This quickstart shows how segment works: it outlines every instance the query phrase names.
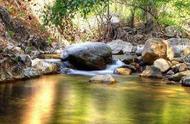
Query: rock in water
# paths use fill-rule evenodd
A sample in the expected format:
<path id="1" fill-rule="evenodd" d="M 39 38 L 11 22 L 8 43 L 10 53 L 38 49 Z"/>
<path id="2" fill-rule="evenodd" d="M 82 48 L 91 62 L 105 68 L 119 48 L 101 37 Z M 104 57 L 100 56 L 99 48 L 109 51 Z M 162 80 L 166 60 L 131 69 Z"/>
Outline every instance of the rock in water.
<path id="1" fill-rule="evenodd" d="M 112 50 L 113 55 L 114 54 L 118 54 L 131 53 L 133 49 L 133 45 L 131 43 L 120 40 L 114 40 L 110 42 L 109 41 L 108 46 L 110 46 Z"/>
<path id="2" fill-rule="evenodd" d="M 169 80 L 176 81 L 180 81 L 183 77 L 190 76 L 190 70 L 185 71 L 181 72 L 180 72 L 173 75 L 169 77 Z"/>
<path id="3" fill-rule="evenodd" d="M 131 75 L 132 74 L 132 70 L 128 68 L 120 67 L 116 69 L 115 69 L 114 73 L 116 74 L 123 75 Z"/>
<path id="4" fill-rule="evenodd" d="M 109 84 L 113 84 L 117 82 L 111 75 L 107 74 L 108 75 L 97 75 L 93 77 L 88 81 L 92 83 L 96 83 Z"/>
<path id="5" fill-rule="evenodd" d="M 48 62 L 44 60 L 39 59 L 35 59 L 33 60 L 32 61 L 32 67 L 36 69 L 42 74 L 48 74 L 57 73 L 59 70 L 59 66 L 55 63 Z"/>
<path id="6" fill-rule="evenodd" d="M 169 62 L 166 60 L 162 58 L 158 59 L 154 62 L 154 67 L 158 68 L 158 70 L 159 68 L 161 72 L 167 72 L 165 71 L 169 70 L 170 66 Z"/>
<path id="7" fill-rule="evenodd" d="M 154 67 L 148 66 L 147 66 L 145 70 L 139 75 L 142 77 L 155 78 L 162 78 L 162 74 L 160 70 L 157 68 L 153 66 Z"/>
<path id="8" fill-rule="evenodd" d="M 188 76 L 184 77 L 183 78 L 180 82 L 183 86 L 187 86 L 190 87 L 190 77 Z"/>
<path id="9" fill-rule="evenodd" d="M 147 40 L 145 44 L 145 46 L 142 53 L 142 57 L 144 62 L 148 64 L 153 64 L 153 63 L 156 59 L 160 58 L 171 59 L 169 60 L 173 59 L 174 55 L 173 48 L 171 48 L 168 41 L 158 38 L 152 38 L 148 40 Z"/>
<path id="10" fill-rule="evenodd" d="M 62 58 L 63 61 L 67 60 L 68 61 L 76 68 L 80 70 L 98 70 L 105 69 L 107 64 L 111 63 L 112 61 L 112 52 L 111 48 L 107 45 L 103 43 L 95 42 L 86 42 L 88 43 L 83 43 L 75 45 L 73 45 L 67 48 L 63 51 Z"/>

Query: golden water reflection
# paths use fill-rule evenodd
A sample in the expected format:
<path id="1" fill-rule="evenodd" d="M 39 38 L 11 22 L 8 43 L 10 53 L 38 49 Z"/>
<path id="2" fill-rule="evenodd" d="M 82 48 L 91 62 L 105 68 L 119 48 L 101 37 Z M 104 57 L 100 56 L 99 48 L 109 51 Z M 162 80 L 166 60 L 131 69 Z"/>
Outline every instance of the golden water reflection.
<path id="1" fill-rule="evenodd" d="M 189 114 L 190 116 L 190 88 L 186 88 L 173 85 L 165 85 L 159 80 L 143 80 L 136 77 L 119 77 L 118 79 L 120 83 L 111 86 L 87 83 L 89 77 L 58 75 L 53 76 L 46 76 L 41 78 L 28 81 L 24 81 L 19 83 L 13 84 L 0 85 L 0 124 L 72 124 L 142 124 L 190 124 Z"/>
<path id="2" fill-rule="evenodd" d="M 35 87 L 33 88 L 34 92 L 29 98 L 28 103 L 24 109 L 25 110 L 23 113 L 22 118 L 23 116 L 21 124 L 45 124 L 48 122 L 48 118 L 50 118 L 50 116 L 53 110 L 54 99 L 55 97 L 55 92 L 56 88 L 55 88 L 57 81 L 55 80 L 43 78 L 34 83 Z"/>

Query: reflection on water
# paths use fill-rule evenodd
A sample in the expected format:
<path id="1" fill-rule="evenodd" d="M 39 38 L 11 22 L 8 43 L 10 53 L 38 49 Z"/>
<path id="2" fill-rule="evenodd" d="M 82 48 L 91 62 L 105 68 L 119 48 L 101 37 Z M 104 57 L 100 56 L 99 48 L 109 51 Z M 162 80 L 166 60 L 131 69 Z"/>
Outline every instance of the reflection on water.
<path id="1" fill-rule="evenodd" d="M 94 84 L 87 83 L 89 77 L 60 75 L 48 76 L 37 79 L 15 83 L 5 84 L 0 85 L 0 124 L 189 124 L 190 122 L 190 89 L 178 86 L 170 85 L 166 85 L 159 80 L 140 79 L 135 77 L 117 77 L 120 83 L 111 86 Z"/>

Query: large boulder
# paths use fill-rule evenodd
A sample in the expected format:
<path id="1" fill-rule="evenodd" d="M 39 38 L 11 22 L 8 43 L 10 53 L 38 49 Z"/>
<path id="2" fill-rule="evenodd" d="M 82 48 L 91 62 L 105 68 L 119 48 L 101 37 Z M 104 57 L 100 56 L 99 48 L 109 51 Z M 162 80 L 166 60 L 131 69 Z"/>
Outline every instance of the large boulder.
<path id="1" fill-rule="evenodd" d="M 117 82 L 116 79 L 114 79 L 111 75 L 107 74 L 108 75 L 97 75 L 93 77 L 88 81 L 92 83 L 96 83 L 109 84 L 113 84 Z"/>
<path id="2" fill-rule="evenodd" d="M 144 47 L 142 54 L 143 61 L 148 64 L 153 64 L 153 63 L 156 59 L 161 58 L 169 59 L 169 60 L 173 59 L 174 55 L 173 50 L 168 42 L 168 41 L 158 38 L 152 38 L 148 40 L 147 40 Z"/>
<path id="3" fill-rule="evenodd" d="M 107 44 L 107 45 L 111 47 L 113 55 L 114 54 L 118 54 L 131 53 L 133 49 L 133 45 L 131 43 L 120 40 L 114 40 L 110 42 Z"/>
<path id="4" fill-rule="evenodd" d="M 63 51 L 62 58 L 63 61 L 68 61 L 76 68 L 82 70 L 98 70 L 105 69 L 107 64 L 111 63 L 112 61 L 112 52 L 111 48 L 107 45 L 103 43 L 95 42 L 86 42 L 88 43 L 83 43 L 75 45 L 73 45 L 67 48 Z"/>
<path id="5" fill-rule="evenodd" d="M 190 47 L 190 40 L 186 38 L 171 38 L 169 39 L 168 40 L 168 41 L 172 47 L 173 48 L 175 57 L 178 57 L 182 54 L 180 53 L 187 54 L 189 53 L 188 49 L 184 51 L 183 50 L 188 47 Z"/>
<path id="6" fill-rule="evenodd" d="M 153 66 L 147 66 L 145 70 L 140 74 L 141 77 L 154 78 L 162 78 L 162 74 L 160 70 L 160 69 L 157 68 Z"/>
<path id="7" fill-rule="evenodd" d="M 154 67 L 158 68 L 158 70 L 159 68 L 161 72 L 165 72 L 170 69 L 171 65 L 168 61 L 162 58 L 157 59 L 154 63 Z"/>

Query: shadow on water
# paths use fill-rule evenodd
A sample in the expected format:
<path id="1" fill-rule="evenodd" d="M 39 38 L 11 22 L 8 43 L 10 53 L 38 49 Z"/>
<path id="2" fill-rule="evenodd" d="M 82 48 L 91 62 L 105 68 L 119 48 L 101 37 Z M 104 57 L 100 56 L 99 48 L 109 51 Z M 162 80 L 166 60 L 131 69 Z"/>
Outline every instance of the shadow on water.
<path id="1" fill-rule="evenodd" d="M 12 83 L 0 85 L 0 124 L 86 124 L 134 124 L 190 124 L 189 114 L 190 116 L 190 88 L 188 88 L 172 85 L 166 85 L 160 80 L 152 80 L 133 77 L 116 77 L 120 83 L 111 86 L 96 84 L 91 84 L 87 83 L 89 77 L 79 76 L 56 75 L 54 76 L 45 76 L 39 79 L 35 79 L 26 81 L 21 81 L 17 83 Z"/>

